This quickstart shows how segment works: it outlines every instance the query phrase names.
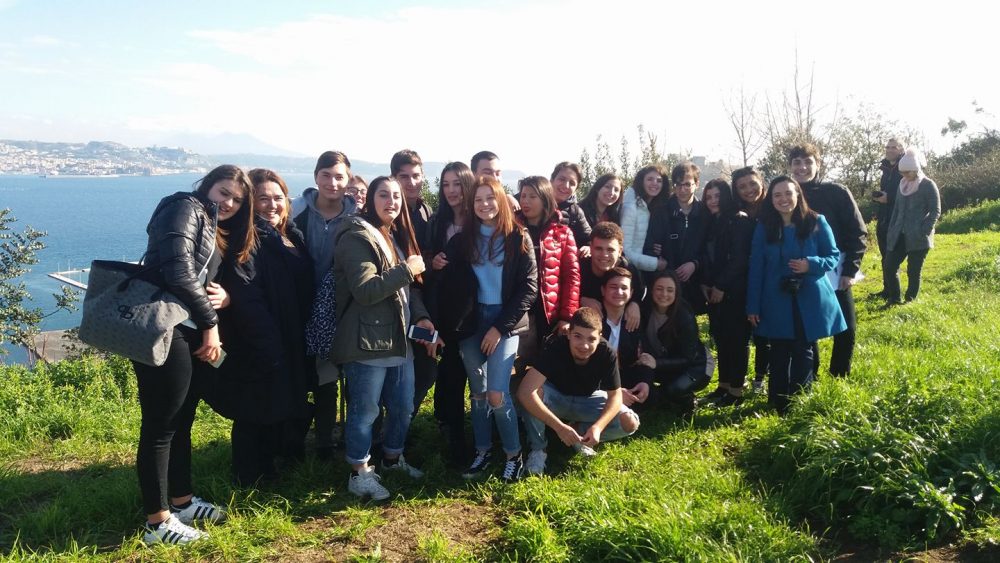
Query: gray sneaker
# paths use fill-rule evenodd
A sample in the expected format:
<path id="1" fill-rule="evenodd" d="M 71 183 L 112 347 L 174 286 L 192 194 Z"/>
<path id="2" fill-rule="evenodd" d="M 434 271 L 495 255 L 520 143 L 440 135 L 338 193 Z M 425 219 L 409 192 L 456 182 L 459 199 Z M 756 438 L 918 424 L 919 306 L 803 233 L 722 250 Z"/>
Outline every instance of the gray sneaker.
<path id="1" fill-rule="evenodd" d="M 383 472 L 390 471 L 397 471 L 404 472 L 412 478 L 418 479 L 424 477 L 424 472 L 421 470 L 407 463 L 403 455 L 400 455 L 395 464 L 387 465 L 384 459 L 382 465 Z"/>
<path id="2" fill-rule="evenodd" d="M 544 473 L 547 457 L 546 451 L 542 450 L 532 450 L 528 455 L 524 465 L 524 469 L 528 475 L 542 476 Z"/>
<path id="3" fill-rule="evenodd" d="M 375 473 L 374 468 L 369 466 L 365 469 L 358 472 L 358 475 L 353 475 L 349 478 L 348 491 L 357 496 L 363 498 L 369 495 L 372 500 L 381 501 L 389 498 L 390 494 L 388 490 L 380 484 L 380 477 Z"/>

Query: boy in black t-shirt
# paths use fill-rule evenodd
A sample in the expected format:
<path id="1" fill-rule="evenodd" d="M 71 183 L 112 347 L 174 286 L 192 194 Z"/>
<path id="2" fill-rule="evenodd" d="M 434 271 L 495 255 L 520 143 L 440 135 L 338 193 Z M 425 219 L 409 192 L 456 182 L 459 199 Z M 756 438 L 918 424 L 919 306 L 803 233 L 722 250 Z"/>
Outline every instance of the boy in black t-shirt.
<path id="1" fill-rule="evenodd" d="M 622 404 L 622 392 L 616 355 L 601 336 L 602 320 L 599 312 L 589 308 L 581 308 L 573 315 L 567 336 L 559 336 L 552 340 L 526 375 L 518 390 L 518 397 L 526 412 L 524 418 L 528 443 L 531 449 L 524 467 L 528 473 L 538 475 L 544 472 L 546 453 L 545 426 L 551 427 L 563 443 L 581 451 L 594 447 L 602 440 L 612 440 L 630 435 L 638 429 L 640 419 L 632 410 Z"/>

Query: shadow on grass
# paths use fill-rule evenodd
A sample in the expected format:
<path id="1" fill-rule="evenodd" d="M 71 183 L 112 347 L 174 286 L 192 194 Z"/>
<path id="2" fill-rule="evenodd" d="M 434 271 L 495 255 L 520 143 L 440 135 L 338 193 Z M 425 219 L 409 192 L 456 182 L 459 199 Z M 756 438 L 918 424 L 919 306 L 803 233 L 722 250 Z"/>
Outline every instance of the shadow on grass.
<path id="1" fill-rule="evenodd" d="M 41 553 L 107 553 L 136 540 L 144 519 L 134 463 L 104 461 L 64 464 L 35 458 L 15 460 L 0 466 L 0 555 L 30 551 Z M 385 503 L 363 502 L 346 490 L 350 469 L 340 449 L 333 460 L 320 460 L 308 454 L 305 460 L 292 464 L 279 464 L 279 478 L 255 487 L 239 488 L 232 484 L 230 477 L 231 449 L 228 440 L 218 440 L 195 447 L 192 453 L 194 491 L 197 495 L 227 507 L 233 516 L 248 518 L 278 512 L 296 524 L 313 519 L 338 518 L 351 509 L 380 508 L 402 503 L 443 498 L 481 498 L 481 486 L 463 480 L 457 470 L 445 468 L 446 451 L 433 445 L 441 442 L 432 422 L 419 420 L 415 422 L 414 444 L 425 445 L 406 457 L 427 472 L 425 479 L 415 480 L 403 475 L 385 474 L 382 482 L 394 496 Z"/>

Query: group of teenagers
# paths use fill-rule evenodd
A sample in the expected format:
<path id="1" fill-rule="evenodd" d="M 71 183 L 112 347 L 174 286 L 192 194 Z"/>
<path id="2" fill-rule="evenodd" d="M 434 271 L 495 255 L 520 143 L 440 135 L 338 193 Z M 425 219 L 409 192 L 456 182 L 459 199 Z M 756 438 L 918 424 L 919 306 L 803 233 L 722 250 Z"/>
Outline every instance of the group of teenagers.
<path id="1" fill-rule="evenodd" d="M 668 170 L 654 163 L 639 170 L 627 191 L 622 177 L 602 175 L 580 201 L 575 195 L 583 176 L 578 165 L 562 161 L 549 176 L 523 177 L 513 195 L 504 190 L 499 158 L 488 150 L 443 167 L 435 211 L 422 199 L 423 163 L 416 151 L 403 150 L 391 157 L 390 174 L 367 182 L 353 174 L 343 152 L 325 151 L 314 166 L 315 185 L 292 200 L 284 180 L 273 171 L 224 165 L 209 172 L 192 191 L 165 196 L 150 218 L 145 264 L 158 264 L 149 277 L 187 305 L 191 322 L 176 326 L 166 363 L 157 367 L 134 362 L 142 416 L 137 461 L 148 543 L 187 543 L 206 536 L 196 523 L 224 521 L 225 510 L 192 494 L 191 428 L 200 399 L 232 421 L 232 470 L 235 483 L 246 487 L 276 476 L 276 461 L 303 458 L 306 433 L 315 426 L 315 456 L 329 459 L 341 448 L 351 470 L 347 490 L 360 497 L 389 498 L 372 458 L 374 450 L 381 471 L 423 476 L 404 456 L 411 420 L 433 386 L 433 412 L 448 447 L 449 460 L 468 480 L 497 472 L 505 482 L 545 472 L 548 431 L 583 455 L 593 455 L 596 444 L 634 434 L 641 412 L 661 408 L 687 415 L 698 405 L 728 406 L 742 402 L 752 341 L 756 347 L 754 388 L 769 374 L 768 402 L 781 413 L 819 371 L 817 340 L 834 335 L 830 374 L 849 374 L 856 327 L 852 292 L 866 247 L 866 226 L 850 191 L 819 179 L 820 155 L 815 145 L 794 146 L 788 156 L 789 173 L 768 182 L 751 166 L 705 184 L 699 201 L 700 169 L 688 161 Z M 916 297 L 921 266 L 940 208 L 936 185 L 922 174 L 917 153 L 891 155 L 887 147 L 879 206 L 890 207 L 885 232 L 886 300 L 900 301 L 897 271 L 903 259 L 909 259 L 908 300 Z M 707 313 L 715 354 L 701 340 L 696 317 Z M 466 449 L 466 399 L 470 402 L 474 449 Z M 695 394 L 710 383 L 718 363 L 718 387 L 696 403 Z M 338 400 L 346 399 L 342 431 L 337 424 Z M 493 436 L 498 436 L 503 455 L 493 453 Z"/>

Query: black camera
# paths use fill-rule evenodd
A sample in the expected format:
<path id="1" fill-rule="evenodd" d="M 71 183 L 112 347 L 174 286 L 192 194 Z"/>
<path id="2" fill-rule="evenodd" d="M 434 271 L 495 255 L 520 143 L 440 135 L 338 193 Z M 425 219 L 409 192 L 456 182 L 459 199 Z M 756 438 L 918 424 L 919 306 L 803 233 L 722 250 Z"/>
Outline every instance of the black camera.
<path id="1" fill-rule="evenodd" d="M 879 190 L 872 192 L 871 196 L 873 199 L 877 199 L 882 197 L 886 195 L 887 194 L 883 191 Z"/>
<path id="2" fill-rule="evenodd" d="M 792 276 L 783 276 L 780 280 L 780 289 L 785 292 L 791 295 L 797 295 L 801 287 L 803 279 L 800 275 L 794 275 Z"/>

